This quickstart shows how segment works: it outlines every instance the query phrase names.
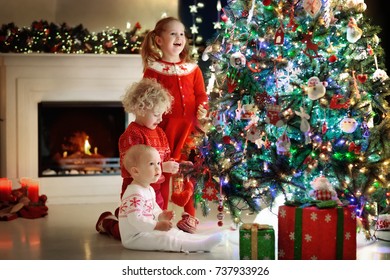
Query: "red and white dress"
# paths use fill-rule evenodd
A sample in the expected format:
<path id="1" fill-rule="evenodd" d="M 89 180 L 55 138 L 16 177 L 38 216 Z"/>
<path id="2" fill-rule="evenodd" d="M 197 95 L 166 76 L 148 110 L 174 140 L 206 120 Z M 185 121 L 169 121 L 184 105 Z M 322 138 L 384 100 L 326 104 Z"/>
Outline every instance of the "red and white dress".
<path id="1" fill-rule="evenodd" d="M 190 135 L 197 124 L 197 111 L 200 104 L 208 109 L 208 97 L 206 93 L 202 71 L 196 63 L 183 62 L 177 63 L 171 63 L 162 60 L 151 62 L 144 72 L 144 78 L 151 78 L 155 79 L 167 89 L 174 98 L 172 108 L 170 113 L 163 115 L 163 120 L 159 125 L 166 133 L 171 151 L 171 158 L 178 161 L 185 158 L 189 155 L 182 155 L 182 151 L 186 141 L 190 142 Z M 184 204 L 184 211 L 195 217 L 195 209 L 192 194 L 191 197 L 184 197 L 180 204 Z M 169 181 L 169 174 L 167 179 L 163 184 L 164 191 Z M 163 209 L 167 209 L 167 202 L 166 200 Z"/>

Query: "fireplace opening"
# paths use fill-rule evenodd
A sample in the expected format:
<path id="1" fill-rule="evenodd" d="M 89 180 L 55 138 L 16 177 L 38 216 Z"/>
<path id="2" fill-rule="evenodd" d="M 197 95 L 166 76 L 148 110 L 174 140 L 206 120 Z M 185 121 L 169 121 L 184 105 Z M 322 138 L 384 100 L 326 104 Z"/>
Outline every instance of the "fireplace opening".
<path id="1" fill-rule="evenodd" d="M 38 129 L 39 177 L 60 176 L 116 175 L 120 174 L 118 142 L 119 138 L 125 129 L 127 124 L 127 115 L 124 111 L 121 102 L 42 102 L 38 103 Z"/>

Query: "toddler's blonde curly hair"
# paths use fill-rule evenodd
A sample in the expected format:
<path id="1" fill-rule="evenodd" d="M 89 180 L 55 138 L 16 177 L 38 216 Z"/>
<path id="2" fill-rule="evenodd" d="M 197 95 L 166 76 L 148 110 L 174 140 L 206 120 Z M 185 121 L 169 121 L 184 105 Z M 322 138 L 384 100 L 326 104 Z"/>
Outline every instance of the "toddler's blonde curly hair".
<path id="1" fill-rule="evenodd" d="M 143 78 L 138 82 L 133 83 L 132 85 L 128 87 L 125 94 L 122 98 L 122 103 L 124 108 L 126 112 L 131 113 L 138 115 L 144 116 L 147 110 L 152 110 L 164 113 L 170 112 L 173 100 L 173 98 L 167 90 L 159 83 L 154 79 L 147 78 Z"/>

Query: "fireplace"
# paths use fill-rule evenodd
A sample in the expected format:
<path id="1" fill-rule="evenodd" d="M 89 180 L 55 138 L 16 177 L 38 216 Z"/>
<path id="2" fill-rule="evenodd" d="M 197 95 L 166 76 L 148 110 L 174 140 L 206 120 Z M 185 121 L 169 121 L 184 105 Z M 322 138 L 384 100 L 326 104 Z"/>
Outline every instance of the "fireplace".
<path id="1" fill-rule="evenodd" d="M 60 106 L 67 110 L 70 105 L 75 112 L 77 106 L 85 106 L 83 110 L 101 106 L 107 108 L 123 110 L 117 107 L 127 86 L 138 80 L 142 77 L 142 63 L 139 55 L 48 54 L 0 54 L 0 177 L 6 177 L 12 180 L 14 189 L 19 186 L 18 180 L 23 177 L 37 178 L 40 182 L 40 192 L 48 195 L 48 204 L 67 203 L 96 203 L 118 201 L 122 180 L 116 168 L 118 154 L 103 147 L 100 142 L 103 138 L 113 143 L 116 139 L 108 140 L 106 135 L 96 135 L 87 129 L 80 128 L 61 136 L 69 141 L 71 137 L 87 137 L 91 146 L 90 151 L 94 156 L 96 147 L 96 154 L 102 155 L 105 159 L 100 161 L 93 162 L 84 171 L 77 173 L 78 168 L 74 165 L 66 172 L 61 173 L 60 169 L 45 165 L 39 166 L 44 162 L 40 155 L 47 154 L 47 147 L 42 146 L 43 142 L 49 142 L 53 145 L 53 139 L 46 140 L 43 129 L 38 127 L 41 120 L 39 116 L 39 107 Z M 112 166 L 111 170 L 91 171 L 93 166 L 97 170 L 102 162 Z M 125 125 L 121 123 L 116 124 L 123 129 L 133 117 L 126 114 Z M 61 149 L 52 152 L 57 152 L 63 156 L 66 151 Z M 54 144 L 59 147 L 67 142 Z M 71 122 L 79 122 L 80 116 Z M 66 156 L 70 157 L 71 151 L 68 151 Z M 119 133 L 119 127 L 115 133 Z"/>
<path id="2" fill-rule="evenodd" d="M 126 127 L 126 115 L 120 102 L 40 102 L 38 105 L 38 127 L 39 177 L 52 176 L 78 176 L 101 175 L 120 175 L 118 143 L 119 138 Z"/>

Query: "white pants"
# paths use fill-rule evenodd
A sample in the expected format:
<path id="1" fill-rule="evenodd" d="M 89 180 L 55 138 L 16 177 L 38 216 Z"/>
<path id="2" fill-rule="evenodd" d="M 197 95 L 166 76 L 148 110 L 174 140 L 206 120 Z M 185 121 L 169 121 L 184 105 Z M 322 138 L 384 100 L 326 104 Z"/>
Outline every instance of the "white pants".
<path id="1" fill-rule="evenodd" d="M 140 233 L 135 236 L 130 240 L 122 240 L 122 243 L 125 248 L 130 249 L 136 250 L 171 251 L 176 252 L 187 251 L 194 246 L 194 243 L 202 243 L 202 240 L 204 240 L 209 236 L 204 236 L 196 234 L 191 234 L 180 230 L 173 228 L 168 231 L 160 231 L 144 232 Z"/>

